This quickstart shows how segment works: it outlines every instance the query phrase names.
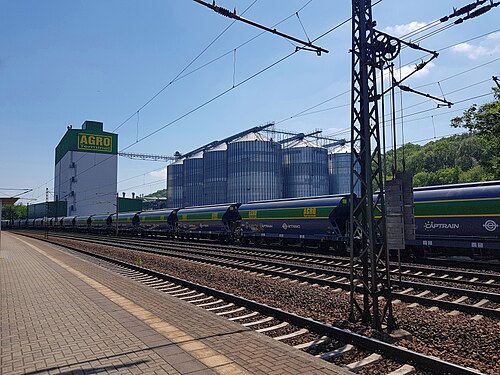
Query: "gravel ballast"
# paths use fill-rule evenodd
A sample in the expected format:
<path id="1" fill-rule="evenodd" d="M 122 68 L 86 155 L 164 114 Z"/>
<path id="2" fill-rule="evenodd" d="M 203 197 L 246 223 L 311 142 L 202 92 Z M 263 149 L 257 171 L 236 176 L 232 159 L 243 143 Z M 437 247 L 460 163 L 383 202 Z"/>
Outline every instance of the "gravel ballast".
<path id="1" fill-rule="evenodd" d="M 58 243 L 93 252 L 136 264 L 140 262 L 141 266 L 231 293 L 329 324 L 368 335 L 374 334 L 370 329 L 354 325 L 347 320 L 349 312 L 349 296 L 345 291 L 339 292 L 289 280 L 273 279 L 257 275 L 160 255 L 149 254 L 144 252 L 127 250 L 105 245 L 87 244 L 77 241 L 57 238 Z M 470 367 L 489 374 L 500 374 L 500 324 L 497 320 L 484 317 L 478 320 L 472 320 L 472 315 L 462 314 L 452 316 L 441 310 L 432 313 L 422 306 L 408 308 L 407 304 L 402 303 L 394 305 L 394 315 L 398 326 L 411 334 L 412 338 L 399 341 L 398 345 L 463 366 Z"/>

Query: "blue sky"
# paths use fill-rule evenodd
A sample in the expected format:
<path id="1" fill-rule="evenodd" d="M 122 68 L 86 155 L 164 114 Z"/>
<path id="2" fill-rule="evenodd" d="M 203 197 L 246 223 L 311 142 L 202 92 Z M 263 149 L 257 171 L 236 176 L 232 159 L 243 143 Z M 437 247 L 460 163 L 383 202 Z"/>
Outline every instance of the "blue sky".
<path id="1" fill-rule="evenodd" d="M 170 85 L 137 115 L 137 110 L 166 85 L 223 30 L 233 22 L 189 0 L 118 1 L 0 0 L 0 157 L 2 161 L 0 187 L 36 189 L 27 196 L 40 201 L 45 200 L 45 187 L 53 188 L 54 150 L 69 124 L 79 128 L 85 120 L 103 121 L 105 131 L 113 131 L 131 115 L 136 114 L 118 129 L 120 151 L 172 155 L 176 151 L 187 152 L 201 145 L 263 123 L 288 119 L 276 125 L 281 129 L 305 131 L 321 128 L 325 133 L 348 139 L 350 118 L 349 95 L 342 95 L 314 109 L 310 115 L 289 118 L 303 110 L 343 93 L 350 88 L 350 22 L 315 42 L 331 52 L 320 57 L 311 52 L 301 51 L 207 105 L 140 142 L 136 142 L 226 90 L 243 80 L 294 51 L 295 47 L 290 42 L 271 34 L 263 35 L 233 52 L 235 48 L 261 32 L 243 23 L 235 23 L 188 69 L 187 73 L 226 53 L 224 57 Z M 455 102 L 490 93 L 491 75 L 500 75 L 500 41 L 499 6 L 485 15 L 445 30 L 420 42 L 423 47 L 436 50 L 458 43 L 462 44 L 446 49 L 424 70 L 407 81 L 408 85 L 422 90 Z M 277 29 L 302 38 L 307 38 L 294 12 L 306 5 L 298 14 L 309 37 L 313 39 L 349 17 L 351 12 L 350 1 L 313 0 L 255 1 L 219 0 L 219 5 L 241 12 L 253 3 L 245 17 L 270 26 L 293 14 Z M 405 92 L 403 99 L 405 141 L 421 143 L 459 131 L 449 127 L 449 121 L 474 102 L 480 104 L 492 99 L 491 95 L 459 103 L 451 108 L 434 109 L 437 103 Z M 382 0 L 373 10 L 378 29 L 399 35 L 448 14 L 472 1 Z M 119 191 L 148 193 L 164 187 L 164 164 L 119 158 Z M 419 62 L 422 53 L 404 49 L 395 65 Z M 488 35 L 464 43 L 483 34 Z M 412 69 L 404 66 L 403 73 Z"/>

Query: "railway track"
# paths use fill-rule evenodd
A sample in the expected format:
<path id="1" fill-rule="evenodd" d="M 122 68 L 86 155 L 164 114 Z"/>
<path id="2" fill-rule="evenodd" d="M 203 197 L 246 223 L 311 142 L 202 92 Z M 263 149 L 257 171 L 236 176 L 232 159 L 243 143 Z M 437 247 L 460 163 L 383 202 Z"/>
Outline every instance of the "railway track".
<path id="1" fill-rule="evenodd" d="M 232 254 L 236 256 L 249 257 L 279 261 L 293 262 L 302 265 L 308 264 L 319 268 L 324 267 L 331 267 L 349 270 L 349 258 L 317 254 L 291 253 L 286 251 L 244 247 L 239 246 L 215 244 L 208 242 L 187 242 L 167 240 L 159 240 L 148 238 L 147 240 L 128 237 L 113 237 L 114 242 L 126 245 L 136 245 L 148 248 L 167 249 L 171 246 L 191 252 L 196 250 L 221 254 Z M 486 290 L 500 289 L 500 274 L 455 269 L 424 266 L 409 264 L 401 264 L 401 268 L 397 263 L 391 262 L 391 274 L 397 278 L 401 275 L 406 278 L 429 280 L 482 288 Z M 79 234 L 75 238 L 83 237 L 102 241 L 102 236 Z M 70 238 L 74 238 L 72 234 L 50 234 Z"/>
<path id="2" fill-rule="evenodd" d="M 338 290 L 350 291 L 349 272 L 331 269 L 285 262 L 281 258 L 277 261 L 273 260 L 241 259 L 241 254 L 208 253 L 204 251 L 189 249 L 182 245 L 180 249 L 166 249 L 164 243 L 161 247 L 151 245 L 149 240 L 146 247 L 144 241 L 126 238 L 122 239 L 103 240 L 98 237 L 63 235 L 55 235 L 55 237 L 84 241 L 107 246 L 114 245 L 130 250 L 165 256 L 170 256 L 195 262 L 227 268 L 239 271 L 250 272 L 278 278 L 295 280 Z M 402 280 L 396 283 L 392 294 L 395 303 L 407 303 L 410 308 L 419 305 L 426 306 L 430 310 L 441 309 L 453 314 L 460 312 L 472 315 L 472 319 L 478 319 L 482 316 L 500 319 L 500 294 L 489 291 L 482 291 L 430 284 Z M 487 287 L 494 285 L 488 282 Z M 171 245 L 177 245 L 174 241 Z"/>
<path id="3" fill-rule="evenodd" d="M 480 372 L 473 369 L 461 366 L 399 346 L 329 325 L 245 298 L 136 265 L 70 246 L 62 246 L 93 261 L 99 260 L 99 265 L 180 299 L 211 311 L 218 315 L 270 336 L 279 341 L 285 342 L 297 348 L 311 353 L 326 360 L 333 361 L 352 371 L 367 371 L 377 373 L 402 374 L 411 373 L 415 370 L 434 373 L 479 374 Z M 386 367 L 395 369 L 390 371 L 385 371 Z M 55 240 L 48 241 L 57 244 Z"/>
<path id="4" fill-rule="evenodd" d="M 264 250 L 260 249 L 244 248 L 232 246 L 211 245 L 195 243 L 179 243 L 175 241 L 171 241 L 167 244 L 185 248 L 186 250 L 199 249 L 203 251 L 221 252 L 230 253 L 240 256 L 264 258 L 292 262 L 296 262 L 302 264 L 309 264 L 316 267 L 332 267 L 349 270 L 349 259 L 342 257 L 336 257 L 311 254 L 290 254 L 290 252 Z M 481 272 L 471 272 L 471 271 L 437 268 L 429 268 L 429 266 L 419 266 L 404 264 L 399 267 L 398 263 L 391 262 L 392 269 L 391 273 L 397 277 L 401 276 L 438 281 L 440 282 L 447 281 L 458 284 L 481 287 L 487 289 L 495 288 L 500 289 L 500 275 Z M 165 248 L 166 244 L 163 242 L 154 242 L 149 246 L 161 248 Z M 139 244 L 142 242 L 134 242 Z"/>

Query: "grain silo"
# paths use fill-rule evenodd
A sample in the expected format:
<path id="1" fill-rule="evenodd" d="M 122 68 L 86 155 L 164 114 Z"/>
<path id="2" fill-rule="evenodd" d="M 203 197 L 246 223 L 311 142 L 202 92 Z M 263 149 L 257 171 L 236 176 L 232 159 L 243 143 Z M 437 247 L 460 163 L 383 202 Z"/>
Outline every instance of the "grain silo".
<path id="1" fill-rule="evenodd" d="M 204 152 L 203 174 L 204 190 L 204 204 L 207 205 L 212 204 L 227 203 L 227 144 L 223 143 Z"/>
<path id="2" fill-rule="evenodd" d="M 280 144 L 269 139 L 258 133 L 250 133 L 235 140 L 228 144 L 227 155 L 227 200 L 230 202 L 236 202 L 245 203 L 251 201 L 274 199 L 279 199 L 283 197 L 282 151 Z"/>
<path id="3" fill-rule="evenodd" d="M 190 156 L 184 160 L 184 165 L 183 172 L 184 176 L 183 191 L 183 207 L 192 206 L 204 205 L 203 182 L 203 152 L 201 151 Z"/>
<path id="4" fill-rule="evenodd" d="M 349 146 L 344 146 L 336 152 L 328 155 L 328 161 L 330 180 L 330 194 L 350 194 L 350 177 L 352 172 L 351 163 L 351 155 Z M 360 186 L 356 186 L 355 192 L 359 194 Z M 357 168 L 358 172 L 359 168 Z"/>
<path id="5" fill-rule="evenodd" d="M 295 142 L 283 150 L 284 193 L 284 198 L 305 197 L 323 195 L 329 194 L 329 185 L 328 156 L 327 149 L 321 147 L 309 141 L 303 139 Z"/>
<path id="6" fill-rule="evenodd" d="M 183 168 L 183 159 L 174 162 L 167 167 L 167 208 L 178 208 L 182 207 L 183 203 L 183 181 L 184 177 Z"/>

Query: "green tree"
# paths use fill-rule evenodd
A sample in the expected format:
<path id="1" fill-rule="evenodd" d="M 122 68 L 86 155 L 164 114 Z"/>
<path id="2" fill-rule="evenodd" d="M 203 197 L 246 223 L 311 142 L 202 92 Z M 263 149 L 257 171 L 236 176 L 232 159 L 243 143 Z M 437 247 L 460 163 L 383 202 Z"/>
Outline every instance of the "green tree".
<path id="1" fill-rule="evenodd" d="M 464 183 L 489 180 L 493 180 L 494 176 L 490 173 L 486 172 L 482 166 L 478 164 L 471 168 L 467 170 L 461 172 L 459 176 L 459 183 Z"/>
<path id="2" fill-rule="evenodd" d="M 22 219 L 27 217 L 27 207 L 24 205 L 20 204 L 16 204 L 14 205 L 10 204 L 8 205 L 4 205 L 2 208 L 2 219 L 5 220 L 11 220 Z"/>
<path id="3" fill-rule="evenodd" d="M 429 172 L 419 172 L 413 175 L 413 183 L 414 187 L 419 187 L 428 186 L 429 184 L 429 178 L 430 180 Z"/>
<path id="4" fill-rule="evenodd" d="M 495 176 L 484 166 L 489 165 L 492 158 L 492 152 L 486 148 L 479 136 L 471 132 L 456 135 L 430 142 L 422 146 L 409 144 L 397 149 L 398 158 L 398 170 L 402 171 L 402 158 L 404 153 L 406 169 L 414 174 L 414 187 L 434 185 L 493 180 Z M 392 150 L 387 153 L 387 178 L 392 179 L 391 167 L 393 159 Z"/>
<path id="5" fill-rule="evenodd" d="M 477 135 L 487 152 L 491 153 L 491 157 L 488 161 L 483 163 L 485 170 L 493 175 L 495 179 L 500 179 L 500 89 L 493 88 L 495 100 L 479 106 L 475 104 L 465 111 L 462 116 L 454 118 L 450 124 L 454 127 L 460 127 L 468 129 L 471 133 Z"/>
<path id="6" fill-rule="evenodd" d="M 455 165 L 465 172 L 476 167 L 478 164 L 491 158 L 490 152 L 483 147 L 482 141 L 477 137 L 473 137 L 469 136 L 467 137 L 463 137 L 461 142 L 457 145 L 457 151 L 455 161 Z"/>
<path id="7" fill-rule="evenodd" d="M 162 189 L 147 195 L 144 197 L 151 198 L 166 198 L 167 196 L 167 189 Z"/>

